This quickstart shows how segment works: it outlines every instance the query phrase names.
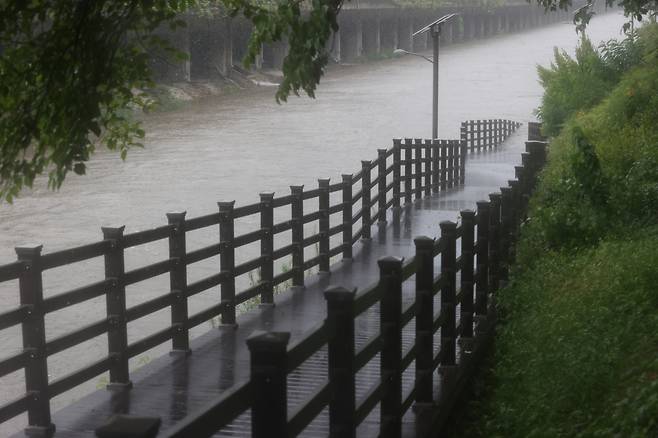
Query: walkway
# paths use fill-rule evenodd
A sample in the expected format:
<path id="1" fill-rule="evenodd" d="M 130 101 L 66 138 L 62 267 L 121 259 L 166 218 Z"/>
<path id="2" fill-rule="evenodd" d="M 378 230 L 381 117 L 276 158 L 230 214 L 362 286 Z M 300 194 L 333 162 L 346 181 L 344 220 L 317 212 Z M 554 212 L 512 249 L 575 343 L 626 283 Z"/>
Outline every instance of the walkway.
<path id="1" fill-rule="evenodd" d="M 474 208 L 476 201 L 483 199 L 514 177 L 514 165 L 519 164 L 526 134 L 525 124 L 496 151 L 468 156 L 465 185 L 446 194 L 431 196 L 405 206 L 396 221 L 389 211 L 387 224 L 374 231 L 372 240 L 354 246 L 354 258 L 334 265 L 330 276 L 315 276 L 308 278 L 306 289 L 282 292 L 275 298 L 276 306 L 252 310 L 238 317 L 239 329 L 223 328 L 210 331 L 192 342 L 192 354 L 187 357 L 163 356 L 132 373 L 133 389 L 122 393 L 99 390 L 55 413 L 52 421 L 58 426 L 56 435 L 73 438 L 93 436 L 93 430 L 103 423 L 114 413 L 128 413 L 141 416 L 157 416 L 162 418 L 161 434 L 189 413 L 199 410 L 213 398 L 237 382 L 247 380 L 249 375 L 249 354 L 244 341 L 255 330 L 290 331 L 292 343 L 324 319 L 326 304 L 322 292 L 330 284 L 360 288 L 378 280 L 377 259 L 385 255 L 408 256 L 414 253 L 413 238 L 420 235 L 437 236 L 441 220 L 457 220 L 460 209 Z M 313 386 L 326 378 L 326 350 L 321 350 L 289 376 L 289 406 L 291 410 L 313 390 Z M 377 316 L 372 309 L 357 318 L 357 349 L 378 327 Z M 357 374 L 357 398 L 367 389 L 370 379 L 379 377 L 378 357 Z M 225 432 L 215 436 L 249 436 L 249 411 L 236 420 Z M 302 436 L 326 436 L 328 429 L 326 412 L 309 425 Z M 376 409 L 361 425 L 358 436 L 374 435 L 378 430 L 378 415 Z M 404 297 L 413 298 L 413 281 L 405 283 Z M 405 428 L 413 428 L 413 415 L 411 409 L 405 418 Z M 403 381 L 413 383 L 413 365 Z M 413 337 L 413 321 L 406 330 Z"/>

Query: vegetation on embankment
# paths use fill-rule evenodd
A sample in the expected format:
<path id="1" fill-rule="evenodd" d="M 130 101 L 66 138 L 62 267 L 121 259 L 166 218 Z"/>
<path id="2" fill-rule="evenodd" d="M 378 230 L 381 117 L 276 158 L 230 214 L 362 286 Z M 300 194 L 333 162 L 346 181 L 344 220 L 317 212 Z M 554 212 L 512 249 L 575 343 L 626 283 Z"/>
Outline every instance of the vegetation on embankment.
<path id="1" fill-rule="evenodd" d="M 499 292 L 497 300 L 500 318 L 492 367 L 486 374 L 476 402 L 466 408 L 471 421 L 461 430 L 463 436 L 503 437 L 658 437 L 658 24 L 645 26 L 636 37 L 620 43 L 609 43 L 597 50 L 584 40 L 574 60 L 558 52 L 552 68 L 539 68 L 545 92 L 540 113 L 551 139 L 548 163 L 530 205 L 529 219 L 523 226 L 510 285 Z"/>

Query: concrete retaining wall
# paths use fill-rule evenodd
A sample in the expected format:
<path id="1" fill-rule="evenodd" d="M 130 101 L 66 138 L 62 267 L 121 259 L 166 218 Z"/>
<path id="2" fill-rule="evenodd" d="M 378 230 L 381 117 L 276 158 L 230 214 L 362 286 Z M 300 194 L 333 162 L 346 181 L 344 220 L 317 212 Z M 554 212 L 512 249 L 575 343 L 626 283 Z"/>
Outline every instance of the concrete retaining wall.
<path id="1" fill-rule="evenodd" d="M 446 45 L 491 37 L 500 34 L 513 33 L 562 21 L 572 21 L 573 12 L 567 11 L 544 12 L 543 8 L 533 5 L 524 4 L 487 9 L 470 7 L 427 9 L 392 8 L 372 9 L 343 9 L 339 16 L 340 29 L 329 42 L 332 57 L 338 62 L 346 62 L 362 58 L 383 56 L 398 48 L 406 50 L 421 51 L 430 48 L 429 33 L 412 38 L 411 34 L 437 17 L 449 13 L 460 13 L 459 17 L 442 26 L 441 44 Z M 192 17 L 187 19 L 189 25 L 173 34 L 162 31 L 160 35 L 170 40 L 177 49 L 187 53 L 189 59 L 182 63 L 173 63 L 165 61 L 163 56 L 154 54 L 153 68 L 157 80 L 171 82 L 209 80 L 230 76 L 236 64 L 240 68 L 242 59 L 247 52 L 248 39 L 252 29 L 251 23 L 242 17 L 209 19 Z M 280 69 L 288 48 L 285 42 L 264 46 L 254 68 L 259 69 Z"/>

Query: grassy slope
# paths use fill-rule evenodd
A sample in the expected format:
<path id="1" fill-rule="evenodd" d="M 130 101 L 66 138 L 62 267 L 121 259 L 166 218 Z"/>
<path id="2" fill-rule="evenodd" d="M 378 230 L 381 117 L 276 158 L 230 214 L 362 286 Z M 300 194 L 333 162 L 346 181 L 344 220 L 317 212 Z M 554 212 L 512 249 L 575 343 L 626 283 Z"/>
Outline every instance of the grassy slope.
<path id="1" fill-rule="evenodd" d="M 524 225 L 512 283 L 500 293 L 498 300 L 502 321 L 499 330 L 492 369 L 487 378 L 483 399 L 472 405 L 474 420 L 462 434 L 466 436 L 540 437 L 583 436 L 658 437 L 658 55 L 658 31 L 654 25 L 642 34 L 643 58 L 639 65 L 622 74 L 610 94 L 589 110 L 578 109 L 551 144 L 548 164 L 532 202 L 529 222 Z"/>

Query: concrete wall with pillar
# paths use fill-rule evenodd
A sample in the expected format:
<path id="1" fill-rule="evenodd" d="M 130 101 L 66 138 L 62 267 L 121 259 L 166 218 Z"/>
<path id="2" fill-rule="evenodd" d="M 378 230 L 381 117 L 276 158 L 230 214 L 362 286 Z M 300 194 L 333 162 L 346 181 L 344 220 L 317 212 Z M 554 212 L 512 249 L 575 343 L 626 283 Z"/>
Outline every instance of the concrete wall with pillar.
<path id="1" fill-rule="evenodd" d="M 398 43 L 398 48 L 406 50 L 413 50 L 413 22 L 408 17 L 404 16 L 405 17 L 400 17 L 397 21 Z"/>
<path id="2" fill-rule="evenodd" d="M 341 13 L 339 16 L 341 60 L 347 60 L 356 58 L 362 56 L 363 50 L 363 24 L 361 19 L 355 14 L 345 14 Z"/>
<path id="3" fill-rule="evenodd" d="M 365 17 L 361 20 L 362 24 L 363 48 L 363 56 L 371 56 L 379 54 L 381 50 L 381 26 L 380 24 L 381 20 L 379 16 L 376 15 L 372 17 Z"/>
<path id="4" fill-rule="evenodd" d="M 204 80 L 219 76 L 225 77 L 229 75 L 232 68 L 233 61 L 231 29 L 231 21 L 227 18 L 216 20 L 204 18 L 196 18 L 188 21 L 188 32 L 190 44 L 190 80 Z"/>
<path id="5" fill-rule="evenodd" d="M 459 13 L 459 17 L 442 26 L 441 44 L 445 45 L 489 37 L 501 33 L 511 33 L 530 28 L 570 19 L 573 12 L 557 11 L 545 13 L 541 7 L 527 4 L 511 5 L 488 9 L 476 7 L 447 7 L 436 9 L 397 8 L 393 7 L 367 8 L 353 8 L 351 4 L 344 7 L 338 17 L 340 30 L 329 40 L 327 47 L 333 59 L 339 61 L 350 61 L 365 55 L 374 56 L 391 52 L 397 48 L 412 51 L 424 51 L 432 47 L 429 33 L 412 38 L 413 31 L 420 29 L 437 17 L 449 13 Z M 164 27 L 155 33 L 170 40 L 175 47 L 189 56 L 187 61 L 180 63 L 165 60 L 165 54 L 154 53 L 151 62 L 156 80 L 167 82 L 204 80 L 229 76 L 247 53 L 248 42 L 252 29 L 251 23 L 243 17 L 210 19 L 187 16 L 188 26 L 173 33 Z M 286 41 L 264 46 L 253 68 L 263 68 L 280 69 L 288 49 Z"/>
<path id="6" fill-rule="evenodd" d="M 382 17 L 380 20 L 380 51 L 383 53 L 392 53 L 392 51 L 399 47 L 398 20 L 396 17 Z"/>

